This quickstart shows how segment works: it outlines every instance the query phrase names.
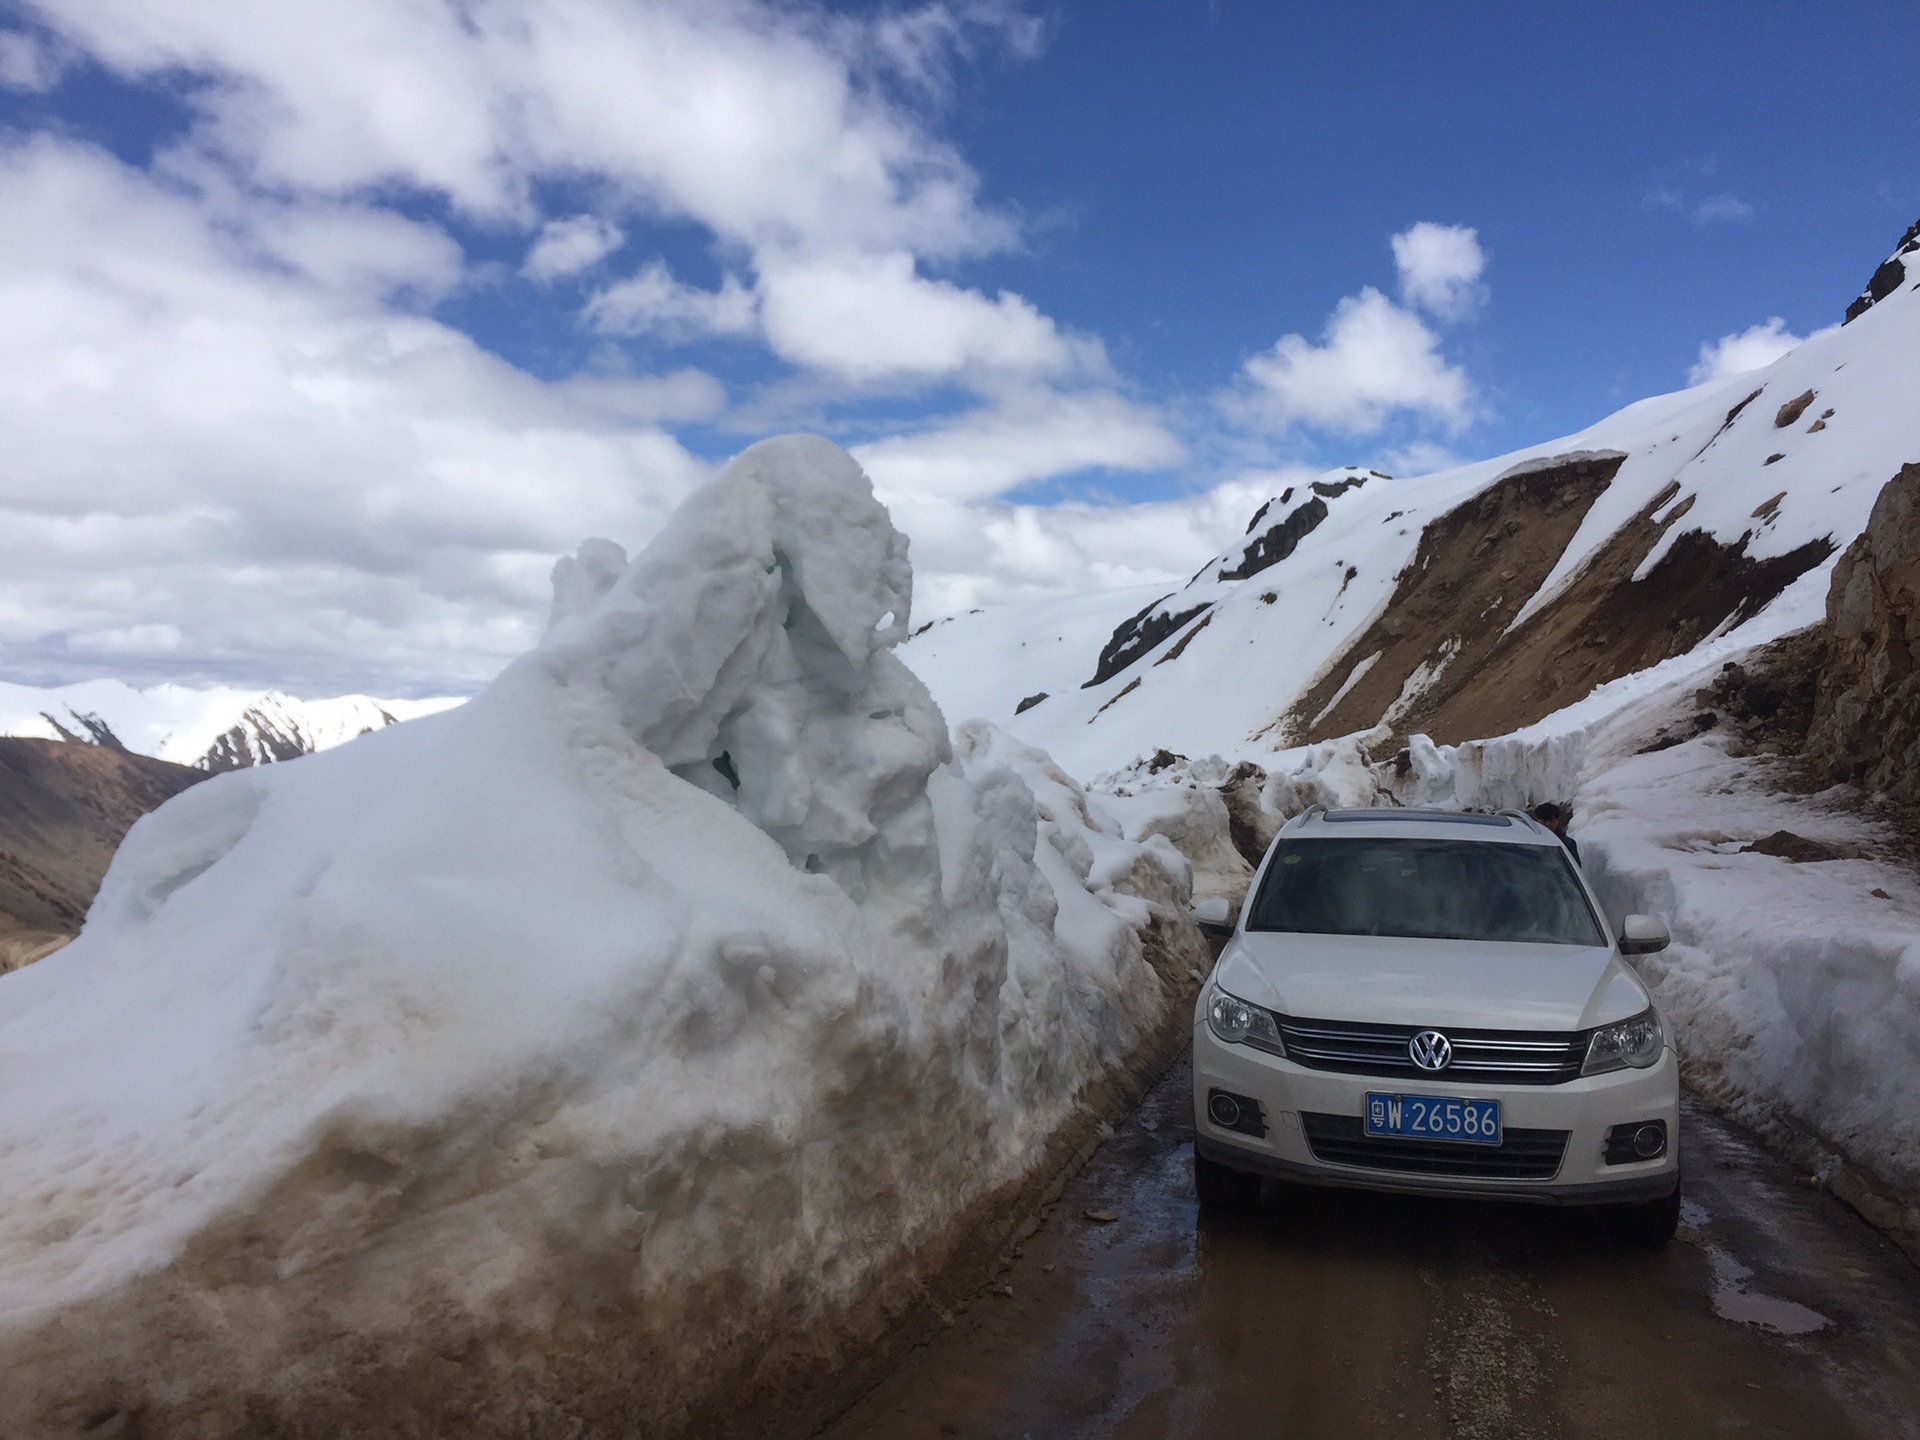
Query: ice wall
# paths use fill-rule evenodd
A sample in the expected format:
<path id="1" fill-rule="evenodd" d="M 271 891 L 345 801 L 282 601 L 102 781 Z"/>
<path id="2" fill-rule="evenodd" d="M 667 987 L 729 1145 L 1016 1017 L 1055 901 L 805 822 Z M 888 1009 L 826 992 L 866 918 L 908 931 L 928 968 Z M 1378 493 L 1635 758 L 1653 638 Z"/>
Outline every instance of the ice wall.
<path id="1" fill-rule="evenodd" d="M 1046 758 L 982 726 L 963 731 L 957 758 L 929 694 L 893 654 L 911 608 L 907 547 L 850 457 L 822 440 L 790 438 L 754 446 L 699 492 L 632 563 L 605 541 L 558 565 L 549 634 L 469 706 L 283 766 L 218 776 L 138 823 L 114 861 L 83 934 L 68 949 L 0 986 L 0 1434 L 65 1433 L 130 1415 L 145 1434 L 216 1433 L 269 1423 L 281 1433 L 570 1433 L 603 1425 L 660 1434 L 799 1367 L 824 1373 L 913 1296 L 956 1227 L 1048 1162 L 1049 1146 L 1171 1015 L 1204 951 L 1185 913 L 1186 869 L 1168 849 L 1129 843 Z"/>

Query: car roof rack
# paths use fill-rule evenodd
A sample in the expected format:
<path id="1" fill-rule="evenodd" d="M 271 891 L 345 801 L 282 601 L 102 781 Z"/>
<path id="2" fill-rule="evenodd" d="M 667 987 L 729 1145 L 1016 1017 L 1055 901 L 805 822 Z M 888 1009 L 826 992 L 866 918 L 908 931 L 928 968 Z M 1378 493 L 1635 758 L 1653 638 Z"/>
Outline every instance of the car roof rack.
<path id="1" fill-rule="evenodd" d="M 1407 808 L 1368 807 L 1329 813 L 1325 817 L 1328 824 L 1404 823 L 1430 823 L 1506 827 L 1511 823 L 1504 817 L 1473 811 L 1447 811 Z"/>
<path id="2" fill-rule="evenodd" d="M 1327 805 L 1316 802 L 1309 805 L 1298 818 L 1303 821 L 1309 819 L 1317 814 L 1322 815 L 1329 813 Z"/>
<path id="3" fill-rule="evenodd" d="M 1496 814 L 1519 820 L 1536 829 L 1545 829 L 1530 813 L 1523 809 L 1515 807 L 1504 807 L 1497 810 Z"/>

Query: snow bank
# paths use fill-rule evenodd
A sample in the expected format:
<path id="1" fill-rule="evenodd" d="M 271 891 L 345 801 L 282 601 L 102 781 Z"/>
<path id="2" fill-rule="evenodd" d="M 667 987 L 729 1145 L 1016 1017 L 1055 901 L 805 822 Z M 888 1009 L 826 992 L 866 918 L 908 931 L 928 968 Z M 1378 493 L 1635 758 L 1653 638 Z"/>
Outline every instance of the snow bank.
<path id="1" fill-rule="evenodd" d="M 273 1426 L 281 1433 L 572 1433 L 599 1425 L 658 1434 L 807 1362 L 828 1372 L 858 1328 L 907 1304 L 956 1226 L 1046 1163 L 1050 1144 L 1180 1007 L 1204 951 L 1185 911 L 1187 875 L 1165 845 L 1130 843 L 1047 758 L 984 725 L 965 728 L 954 756 L 940 711 L 891 649 L 906 633 L 912 583 L 906 548 L 853 461 L 827 442 L 796 437 L 753 447 L 695 495 L 639 558 L 597 541 L 557 567 L 551 631 L 471 704 L 292 764 L 215 776 L 137 824 L 115 860 L 80 938 L 0 988 L 0 1371 L 0 1433 L 60 1432 L 135 1415 L 144 1435 Z"/>
<path id="2" fill-rule="evenodd" d="M 1192 870 L 1192 892 L 1195 898 L 1224 897 L 1236 911 L 1251 880 L 1252 868 L 1232 843 L 1230 811 L 1217 786 L 1184 775 L 1162 784 L 1099 791 L 1096 803 L 1118 817 L 1126 838 L 1141 843 L 1159 842 L 1175 850 Z"/>
<path id="3" fill-rule="evenodd" d="M 1766 762 L 1730 757 L 1721 738 L 1712 734 L 1671 748 L 1635 756 L 1617 735 L 1579 790 L 1580 838 L 1587 867 L 1610 910 L 1658 913 L 1674 932 L 1672 948 L 1638 962 L 1675 1030 L 1690 1084 L 1810 1167 L 1913 1248 L 1920 1245 L 1920 887 L 1910 867 L 1878 859 L 1887 837 L 1845 805 L 1846 791 L 1820 799 L 1779 794 Z M 1802 863 L 1744 848 L 1783 829 L 1825 847 L 1835 858 Z"/>

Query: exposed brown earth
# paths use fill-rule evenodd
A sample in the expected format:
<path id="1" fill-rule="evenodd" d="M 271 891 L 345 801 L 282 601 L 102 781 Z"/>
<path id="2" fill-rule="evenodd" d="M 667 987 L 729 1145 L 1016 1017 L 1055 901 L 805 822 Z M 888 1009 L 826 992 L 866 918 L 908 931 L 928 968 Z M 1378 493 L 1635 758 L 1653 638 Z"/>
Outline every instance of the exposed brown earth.
<path id="1" fill-rule="evenodd" d="M 136 819 L 207 776 L 206 772 L 107 747 L 28 738 L 0 737 L 0 974 L 42 957 L 77 933 L 119 843 Z"/>
<path id="2" fill-rule="evenodd" d="M 1510 732 L 1577 701 L 1601 684 L 1688 651 L 1722 626 L 1749 618 L 1833 550 L 1830 541 L 1813 541 L 1781 556 L 1759 559 L 1746 555 L 1746 539 L 1727 545 L 1699 530 L 1684 531 L 1642 579 L 1634 573 L 1691 507 L 1685 501 L 1666 512 L 1678 489 L 1670 485 L 1608 539 L 1561 593 L 1511 633 L 1505 633 L 1525 601 L 1544 581 L 1620 461 L 1585 460 L 1513 477 L 1483 492 L 1430 526 L 1385 615 L 1358 639 L 1288 716 L 1294 731 L 1310 741 L 1369 728 L 1385 720 L 1398 734 L 1426 733 L 1442 744 Z M 1381 656 L 1336 707 L 1321 712 L 1355 666 L 1377 652 Z M 1425 665 L 1424 686 L 1407 684 Z"/>
<path id="3" fill-rule="evenodd" d="M 1425 527 L 1417 552 L 1386 609 L 1294 707 L 1289 718 L 1291 732 L 1309 741 L 1371 728 L 1395 705 L 1408 681 L 1420 667 L 1444 666 L 1439 683 L 1471 680 L 1494 653 L 1500 634 L 1545 580 L 1593 504 L 1610 483 L 1624 456 L 1614 455 L 1536 469 L 1501 480 Z M 1379 657 L 1336 705 L 1328 704 L 1358 665 L 1376 653 Z M 1510 726 L 1473 732 L 1495 735 Z"/>
<path id="4" fill-rule="evenodd" d="M 1750 618 L 1807 570 L 1822 562 L 1833 548 L 1829 541 L 1813 541 L 1779 557 L 1756 561 L 1744 554 L 1744 541 L 1728 546 L 1697 530 L 1685 532 L 1643 580 L 1630 578 L 1660 533 L 1649 513 L 1636 518 L 1652 531 L 1639 546 L 1633 525 L 1622 529 L 1571 587 L 1516 632 L 1499 643 L 1480 674 L 1410 709 L 1406 724 L 1446 741 L 1505 732 L 1529 724 L 1583 697 L 1597 686 L 1690 650 L 1722 626 Z"/>

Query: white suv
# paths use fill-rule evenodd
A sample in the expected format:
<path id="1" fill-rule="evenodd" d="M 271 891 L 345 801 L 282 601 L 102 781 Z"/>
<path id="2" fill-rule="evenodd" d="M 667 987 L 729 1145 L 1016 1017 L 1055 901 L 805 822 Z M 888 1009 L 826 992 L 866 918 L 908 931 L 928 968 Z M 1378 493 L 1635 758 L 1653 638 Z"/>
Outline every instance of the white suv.
<path id="1" fill-rule="evenodd" d="M 1245 1204 L 1257 1196 L 1260 1178 L 1403 1192 L 1609 1206 L 1628 1235 L 1655 1245 L 1672 1237 L 1679 1215 L 1678 1065 L 1648 990 L 1622 956 L 1664 949 L 1668 932 L 1652 918 L 1628 915 L 1616 940 L 1580 871 L 1557 838 L 1517 810 L 1494 815 L 1398 810 L 1313 810 L 1286 824 L 1264 858 L 1234 932 L 1196 1006 L 1193 1056 L 1196 1188 L 1205 1207 Z"/>

